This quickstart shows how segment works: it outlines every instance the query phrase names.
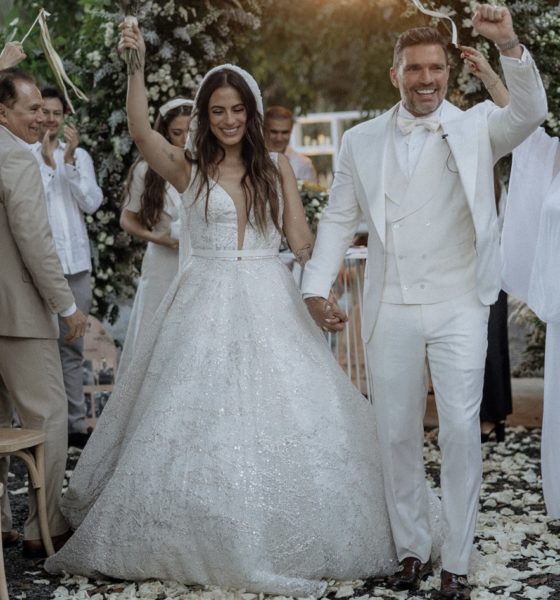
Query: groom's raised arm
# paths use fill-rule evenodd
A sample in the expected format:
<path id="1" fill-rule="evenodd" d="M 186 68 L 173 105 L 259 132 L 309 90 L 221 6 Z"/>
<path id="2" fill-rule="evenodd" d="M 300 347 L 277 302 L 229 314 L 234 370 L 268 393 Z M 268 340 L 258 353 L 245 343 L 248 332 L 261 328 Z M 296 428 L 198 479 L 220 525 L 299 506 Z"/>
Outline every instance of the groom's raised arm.
<path id="1" fill-rule="evenodd" d="M 361 218 L 361 211 L 357 201 L 355 190 L 355 168 L 347 132 L 343 137 L 337 166 L 328 204 L 323 213 L 319 224 L 317 237 L 311 260 L 306 263 L 302 283 L 302 294 L 306 297 L 318 296 L 327 299 L 329 295 L 331 287 L 337 276 L 346 251 L 352 240 Z"/>
<path id="2" fill-rule="evenodd" d="M 527 49 L 521 45 L 515 32 L 510 11 L 504 6 L 479 5 L 473 18 L 473 27 L 476 32 L 495 44 L 500 51 L 500 59 L 510 97 L 509 104 L 490 113 L 488 120 L 489 133 L 495 161 L 510 152 L 517 146 L 543 122 L 547 114 L 546 93 L 538 70 Z"/>

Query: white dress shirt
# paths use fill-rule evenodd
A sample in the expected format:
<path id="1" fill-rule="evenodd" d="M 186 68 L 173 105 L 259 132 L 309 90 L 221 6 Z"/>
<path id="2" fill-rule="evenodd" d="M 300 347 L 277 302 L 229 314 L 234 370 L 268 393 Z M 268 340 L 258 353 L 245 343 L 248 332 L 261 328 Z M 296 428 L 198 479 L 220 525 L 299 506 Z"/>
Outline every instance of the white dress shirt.
<path id="1" fill-rule="evenodd" d="M 441 129 L 436 132 L 432 132 L 422 126 L 415 126 L 410 133 L 405 135 L 401 131 L 396 125 L 395 148 L 397 159 L 402 170 L 410 179 L 417 164 L 423 148 L 429 136 L 442 136 Z M 407 119 L 412 119 L 416 118 L 403 106 L 402 101 L 398 109 L 397 117 L 403 117 Z M 441 116 L 442 104 L 433 112 L 427 115 L 423 116 L 423 118 L 439 120 Z"/>
<path id="2" fill-rule="evenodd" d="M 41 142 L 30 146 L 40 166 L 46 198 L 48 216 L 57 252 L 65 274 L 73 274 L 91 270 L 91 256 L 89 240 L 83 216 L 84 213 L 92 214 L 99 207 L 103 199 L 103 192 L 97 184 L 92 159 L 82 147 L 75 150 L 75 165 L 64 163 L 64 143 L 60 141 L 53 155 L 57 169 L 53 169 L 45 163 L 41 153 Z"/>

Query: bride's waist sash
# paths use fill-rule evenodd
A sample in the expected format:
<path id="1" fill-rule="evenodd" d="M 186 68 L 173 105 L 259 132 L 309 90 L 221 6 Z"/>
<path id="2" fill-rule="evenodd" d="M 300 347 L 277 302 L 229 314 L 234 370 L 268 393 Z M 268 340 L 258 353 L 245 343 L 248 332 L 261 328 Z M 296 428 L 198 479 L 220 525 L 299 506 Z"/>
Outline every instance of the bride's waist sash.
<path id="1" fill-rule="evenodd" d="M 190 254 L 195 257 L 198 257 L 214 259 L 228 259 L 232 260 L 243 259 L 255 260 L 262 259 L 268 259 L 277 257 L 279 253 L 278 249 L 269 248 L 257 249 L 226 250 L 202 249 L 198 249 L 194 248 Z"/>

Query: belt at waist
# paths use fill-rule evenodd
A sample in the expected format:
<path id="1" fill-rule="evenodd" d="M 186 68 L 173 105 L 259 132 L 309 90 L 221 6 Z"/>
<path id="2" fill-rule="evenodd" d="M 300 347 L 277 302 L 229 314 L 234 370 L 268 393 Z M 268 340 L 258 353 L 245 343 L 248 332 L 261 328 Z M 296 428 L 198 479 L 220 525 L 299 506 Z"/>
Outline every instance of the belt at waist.
<path id="1" fill-rule="evenodd" d="M 197 257 L 220 259 L 248 259 L 253 260 L 278 257 L 278 249 L 265 248 L 263 249 L 222 250 L 204 249 L 194 249 L 191 251 L 191 255 Z"/>

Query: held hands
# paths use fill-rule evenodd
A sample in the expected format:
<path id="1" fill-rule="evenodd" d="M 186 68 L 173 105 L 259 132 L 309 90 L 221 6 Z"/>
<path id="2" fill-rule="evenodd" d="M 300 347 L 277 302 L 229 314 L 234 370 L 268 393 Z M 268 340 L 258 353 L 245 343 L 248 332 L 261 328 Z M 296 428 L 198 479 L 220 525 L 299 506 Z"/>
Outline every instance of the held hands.
<path id="1" fill-rule="evenodd" d="M 139 28 L 138 25 L 133 18 L 127 17 L 119 26 L 120 32 L 120 36 L 118 44 L 118 50 L 123 60 L 127 60 L 126 55 L 126 50 L 137 50 L 142 69 L 145 62 L 145 56 L 146 50 L 144 40 Z"/>
<path id="2" fill-rule="evenodd" d="M 72 342 L 81 337 L 85 334 L 87 323 L 87 316 L 82 313 L 78 308 L 72 315 L 63 318 L 68 326 L 69 330 L 64 339 L 68 342 Z"/>
<path id="3" fill-rule="evenodd" d="M 324 331 L 337 332 L 343 330 L 344 324 L 348 319 L 345 313 L 339 307 L 331 293 L 329 300 L 318 296 L 310 297 L 305 299 L 309 311 L 316 324 Z"/>
<path id="4" fill-rule="evenodd" d="M 478 33 L 496 44 L 503 44 L 509 42 L 515 38 L 511 14 L 505 6 L 494 6 L 487 4 L 480 4 L 476 6 L 474 15 L 472 21 L 474 30 Z"/>

